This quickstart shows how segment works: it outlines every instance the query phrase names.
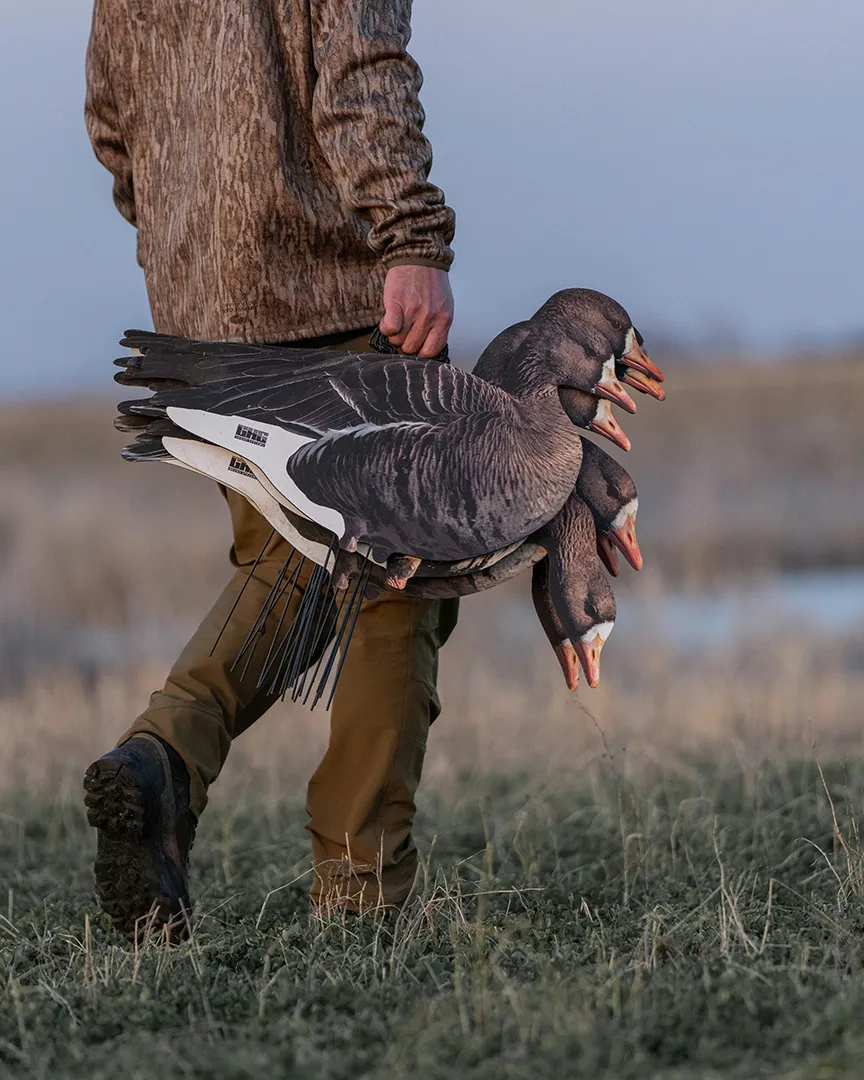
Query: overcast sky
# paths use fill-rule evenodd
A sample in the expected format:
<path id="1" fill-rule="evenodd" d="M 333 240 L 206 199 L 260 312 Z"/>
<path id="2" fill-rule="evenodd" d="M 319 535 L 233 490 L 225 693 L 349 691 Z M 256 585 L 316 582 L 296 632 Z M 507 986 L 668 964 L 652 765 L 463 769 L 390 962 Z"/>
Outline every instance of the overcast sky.
<path id="1" fill-rule="evenodd" d="M 764 350 L 798 341 L 830 342 L 864 334 L 862 251 L 864 247 L 862 114 L 864 110 L 864 2 L 848 0 L 415 0 L 413 50 L 426 74 L 424 102 L 436 158 L 434 176 L 457 211 L 457 335 L 478 342 L 531 312 L 552 291 L 571 284 L 598 287 L 624 302 L 641 327 L 699 343 L 736 334 L 747 348 Z M 112 208 L 109 177 L 93 159 L 82 125 L 83 61 L 91 11 L 86 0 L 34 0 L 3 10 L 0 76 L 0 300 L 3 328 L 0 394 L 109 387 L 115 343 L 124 327 L 150 325 L 143 283 L 134 259 L 133 231 Z"/>

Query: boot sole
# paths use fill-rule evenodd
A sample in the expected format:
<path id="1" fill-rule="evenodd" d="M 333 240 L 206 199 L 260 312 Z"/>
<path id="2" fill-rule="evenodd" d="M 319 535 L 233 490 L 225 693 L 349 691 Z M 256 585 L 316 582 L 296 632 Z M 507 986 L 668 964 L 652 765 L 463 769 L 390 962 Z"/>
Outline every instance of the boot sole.
<path id="1" fill-rule="evenodd" d="M 97 760 L 86 771 L 84 783 L 88 822 L 97 832 L 97 854 L 94 866 L 96 893 L 101 908 L 108 914 L 116 930 L 140 940 L 146 935 L 166 930 L 169 937 L 185 936 L 188 913 L 182 897 L 168 895 L 158 870 L 165 860 L 162 838 L 147 821 L 147 799 L 136 777 L 127 765 L 109 757 Z M 173 820 L 169 815 L 174 806 L 171 784 L 167 783 L 163 795 L 161 820 Z"/>

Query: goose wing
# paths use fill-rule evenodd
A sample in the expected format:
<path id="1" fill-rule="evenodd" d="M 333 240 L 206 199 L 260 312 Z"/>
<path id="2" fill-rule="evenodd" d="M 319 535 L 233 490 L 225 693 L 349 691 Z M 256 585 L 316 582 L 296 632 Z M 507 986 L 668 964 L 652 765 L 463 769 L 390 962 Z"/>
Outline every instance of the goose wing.
<path id="1" fill-rule="evenodd" d="M 121 403 L 119 409 L 124 416 L 165 416 L 169 407 L 190 408 L 285 426 L 290 429 L 314 436 L 333 428 L 348 427 L 363 421 L 331 385 L 330 377 L 359 362 L 377 363 L 381 357 L 375 354 L 365 358 L 362 354 L 224 342 L 201 342 L 140 331 L 127 331 L 121 343 L 137 352 L 114 362 L 123 369 L 114 379 L 123 385 L 144 386 L 156 392 L 150 398 Z"/>
<path id="2" fill-rule="evenodd" d="M 474 375 L 437 361 L 401 360 L 385 360 L 375 363 L 354 363 L 331 378 L 331 383 L 343 399 L 352 406 L 365 423 L 381 426 L 396 422 L 405 423 L 445 424 L 462 416 L 477 416 L 487 413 L 509 416 L 512 406 L 509 395 Z"/>
<path id="3" fill-rule="evenodd" d="M 125 385 L 145 385 L 156 391 L 151 398 L 121 403 L 120 412 L 127 415 L 165 416 L 170 406 L 245 418 L 316 436 L 369 424 L 381 425 L 401 421 L 446 423 L 448 416 L 508 408 L 509 396 L 462 371 L 436 361 L 424 361 L 315 350 L 286 349 L 230 343 L 188 342 L 182 339 L 130 331 L 122 342 L 142 353 L 119 361 L 125 369 L 115 377 Z"/>

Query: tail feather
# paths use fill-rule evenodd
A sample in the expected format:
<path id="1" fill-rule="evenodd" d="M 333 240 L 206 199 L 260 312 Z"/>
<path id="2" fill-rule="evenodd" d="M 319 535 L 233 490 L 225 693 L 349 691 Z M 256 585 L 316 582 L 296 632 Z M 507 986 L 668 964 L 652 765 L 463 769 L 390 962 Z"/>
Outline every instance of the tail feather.
<path id="1" fill-rule="evenodd" d="M 120 343 L 121 347 L 138 350 L 142 354 L 157 352 L 162 354 L 208 356 L 258 356 L 269 353 L 284 351 L 285 347 L 277 344 L 270 344 L 226 341 L 207 341 L 141 330 L 131 329 L 125 331 Z"/>
<path id="2" fill-rule="evenodd" d="M 121 456 L 128 461 L 146 461 L 163 459 L 170 457 L 162 442 L 161 438 L 153 437 L 148 434 L 142 434 L 132 443 L 124 447 L 121 452 Z"/>
<path id="3" fill-rule="evenodd" d="M 138 352 L 115 360 L 114 364 L 122 370 L 115 375 L 115 381 L 124 385 L 141 385 L 156 389 L 187 386 L 202 387 L 210 383 L 234 379 L 244 382 L 249 378 L 260 379 L 267 376 L 296 378 L 312 377 L 355 361 L 360 354 L 266 344 L 227 342 L 205 342 L 129 329 L 119 344 Z"/>
<path id="4" fill-rule="evenodd" d="M 160 417 L 133 415 L 121 415 L 115 419 L 114 426 L 117 430 L 128 433 L 133 433 L 137 437 L 145 437 L 160 438 L 170 437 L 201 441 L 206 441 L 180 427 L 166 417 Z"/>
<path id="5" fill-rule="evenodd" d="M 163 415 L 122 414 L 114 420 L 114 425 L 117 430 L 135 434 L 135 440 L 124 448 L 121 453 L 124 459 L 133 461 L 154 460 L 170 456 L 164 447 L 162 440 L 167 437 L 180 438 L 185 440 L 202 442 L 206 441 L 180 427 Z M 122 403 L 127 406 L 133 403 Z"/>

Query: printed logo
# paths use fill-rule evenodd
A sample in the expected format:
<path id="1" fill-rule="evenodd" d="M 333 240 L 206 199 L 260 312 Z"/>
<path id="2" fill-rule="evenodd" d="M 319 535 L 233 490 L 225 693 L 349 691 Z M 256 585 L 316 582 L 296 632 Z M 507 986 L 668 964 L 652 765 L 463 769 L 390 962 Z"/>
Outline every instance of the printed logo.
<path id="1" fill-rule="evenodd" d="M 254 477 L 254 473 L 248 465 L 243 459 L 236 457 L 232 457 L 227 471 L 250 477 Z"/>
<path id="2" fill-rule="evenodd" d="M 239 440 L 262 447 L 266 446 L 269 435 L 265 432 L 246 425 L 240 424 L 237 428 L 234 437 Z"/>

